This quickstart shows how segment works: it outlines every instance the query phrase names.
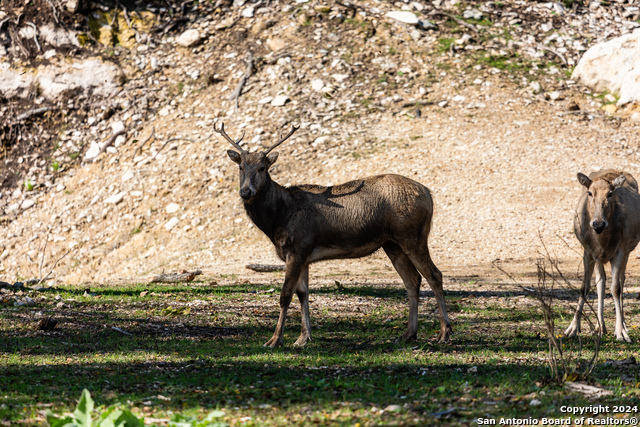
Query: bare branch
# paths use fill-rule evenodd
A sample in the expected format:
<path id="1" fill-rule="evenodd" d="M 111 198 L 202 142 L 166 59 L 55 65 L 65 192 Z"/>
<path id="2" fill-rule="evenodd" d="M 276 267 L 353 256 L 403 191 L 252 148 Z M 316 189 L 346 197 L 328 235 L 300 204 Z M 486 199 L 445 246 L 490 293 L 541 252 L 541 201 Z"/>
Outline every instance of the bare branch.
<path id="1" fill-rule="evenodd" d="M 457 17 L 456 16 L 446 12 L 436 10 L 431 12 L 430 15 L 438 15 L 445 16 L 453 20 L 460 25 L 465 27 L 475 32 L 478 32 L 477 28 L 474 25 L 467 22 Z"/>
<path id="2" fill-rule="evenodd" d="M 230 97 L 230 100 L 235 100 L 234 111 L 237 112 L 238 108 L 238 100 L 242 92 L 243 87 L 250 76 L 252 75 L 254 67 L 254 61 L 253 54 L 250 50 L 247 54 L 246 62 L 247 66 L 246 70 L 244 74 L 241 78 L 236 88 Z"/>
<path id="3" fill-rule="evenodd" d="M 154 126 L 148 138 L 139 145 L 134 152 L 131 158 L 131 159 L 135 158 L 135 157 L 139 150 L 141 150 L 144 145 L 153 138 L 155 138 L 155 126 Z"/>
<path id="4" fill-rule="evenodd" d="M 122 129 L 113 134 L 109 140 L 107 140 L 100 150 L 96 156 L 93 161 L 95 162 L 101 154 L 103 154 L 107 149 L 109 147 L 114 143 L 118 136 L 126 134 L 127 132 L 126 130 Z"/>
<path id="5" fill-rule="evenodd" d="M 184 270 L 180 273 L 163 273 L 153 278 L 150 283 L 169 283 L 186 282 L 190 282 L 194 280 L 196 276 L 201 275 L 203 271 L 198 270 L 191 272 Z"/>
<path id="6" fill-rule="evenodd" d="M 171 142 L 178 140 L 184 140 L 194 143 L 196 142 L 190 139 L 179 137 L 175 137 L 177 138 L 172 138 L 168 140 L 162 145 L 158 151 L 154 156 L 153 159 L 155 159 L 162 149 L 163 149 Z"/>
<path id="7" fill-rule="evenodd" d="M 38 42 L 37 38 L 37 34 L 38 30 L 35 24 L 31 22 L 27 22 L 27 24 L 31 26 L 34 30 L 34 41 L 39 52 L 41 51 L 41 48 Z"/>
<path id="8" fill-rule="evenodd" d="M 76 248 L 71 248 L 73 249 L 70 249 L 59 258 L 57 259 L 52 267 L 45 277 L 41 278 L 38 283 L 38 285 L 42 283 L 44 281 L 48 280 L 50 276 L 53 272 L 58 263 L 64 258 L 71 252 Z"/>

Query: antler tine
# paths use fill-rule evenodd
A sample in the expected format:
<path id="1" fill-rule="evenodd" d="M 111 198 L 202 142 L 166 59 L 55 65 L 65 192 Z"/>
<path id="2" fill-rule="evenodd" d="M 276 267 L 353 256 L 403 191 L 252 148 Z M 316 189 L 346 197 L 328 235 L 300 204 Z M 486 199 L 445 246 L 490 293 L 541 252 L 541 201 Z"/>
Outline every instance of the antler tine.
<path id="1" fill-rule="evenodd" d="M 213 127 L 214 131 L 222 136 L 233 146 L 241 152 L 247 152 L 238 144 L 243 140 L 245 134 L 244 130 L 240 138 L 236 141 L 235 141 L 230 137 L 228 135 L 225 131 L 224 128 L 224 123 L 222 123 L 220 129 L 216 128 L 216 124 L 214 123 Z"/>
<path id="2" fill-rule="evenodd" d="M 294 124 L 288 134 L 280 139 L 280 140 L 269 148 L 265 153 L 265 155 L 269 153 L 293 135 L 293 133 L 299 129 L 299 125 L 297 128 Z"/>

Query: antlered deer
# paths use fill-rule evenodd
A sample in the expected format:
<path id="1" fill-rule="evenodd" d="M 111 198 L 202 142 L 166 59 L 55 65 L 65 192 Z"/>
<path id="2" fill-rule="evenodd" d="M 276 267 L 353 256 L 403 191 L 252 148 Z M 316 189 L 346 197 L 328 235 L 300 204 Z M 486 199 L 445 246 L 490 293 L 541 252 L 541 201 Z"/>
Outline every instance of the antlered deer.
<path id="1" fill-rule="evenodd" d="M 278 153 L 272 151 L 292 135 L 298 129 L 293 126 L 290 132 L 264 152 L 248 153 L 239 144 L 245 134 L 235 141 L 226 134 L 223 124 L 218 130 L 214 124 L 214 130 L 226 139 L 238 152 L 231 150 L 226 151 L 232 161 L 239 165 L 240 194 L 247 214 L 254 223 L 272 242 L 279 256 L 286 264 L 285 280 L 280 295 L 280 316 L 273 336 L 264 346 L 275 347 L 282 344 L 285 319 L 294 291 L 300 301 L 302 313 L 302 332 L 294 345 L 303 346 L 311 339 L 308 278 L 309 264 L 322 260 L 365 257 L 382 247 L 404 282 L 409 298 L 409 324 L 401 340 L 415 339 L 417 334 L 418 300 L 422 274 L 430 285 L 438 304 L 440 319 L 440 341 L 447 341 L 451 330 L 444 299 L 441 273 L 431 259 L 427 243 L 433 211 L 433 204 L 429 189 L 417 182 L 399 175 L 380 175 L 352 181 L 341 185 L 327 187 L 311 185 L 284 187 L 271 179 L 269 169 L 278 158 Z"/>
<path id="2" fill-rule="evenodd" d="M 599 325 L 598 333 L 602 334 L 606 333 L 603 312 L 606 279 L 604 265 L 610 261 L 612 280 L 611 289 L 614 301 L 616 315 L 615 336 L 618 341 L 630 341 L 623 311 L 623 290 L 625 278 L 625 271 L 630 252 L 634 249 L 640 240 L 640 196 L 637 182 L 629 173 L 612 170 L 591 173 L 588 177 L 581 173 L 576 176 L 584 189 L 579 201 L 574 220 L 574 232 L 584 248 L 584 277 L 577 309 L 572 322 L 564 334 L 570 338 L 580 331 L 580 318 L 591 284 L 591 278 L 595 267 L 598 299 L 597 317 Z"/>

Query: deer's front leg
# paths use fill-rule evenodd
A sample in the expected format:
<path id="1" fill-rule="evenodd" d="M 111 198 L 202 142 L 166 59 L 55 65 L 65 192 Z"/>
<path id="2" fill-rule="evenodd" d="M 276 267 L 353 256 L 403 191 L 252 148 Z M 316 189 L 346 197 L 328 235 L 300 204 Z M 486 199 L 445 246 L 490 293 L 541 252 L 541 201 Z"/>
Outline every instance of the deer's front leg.
<path id="1" fill-rule="evenodd" d="M 580 330 L 580 325 L 583 309 L 590 290 L 592 276 L 594 271 L 595 262 L 586 248 L 583 256 L 584 270 L 584 279 L 581 288 L 580 295 L 576 311 L 573 319 L 571 323 L 564 333 L 565 337 L 572 338 L 570 337 L 575 337 Z"/>
<path id="2" fill-rule="evenodd" d="M 299 280 L 302 268 L 302 264 L 288 259 L 286 267 L 285 278 L 280 297 L 280 313 L 278 322 L 273 337 L 263 346 L 274 348 L 280 346 L 283 341 L 283 334 L 287 311 L 292 299 L 293 294 L 295 290 Z"/>

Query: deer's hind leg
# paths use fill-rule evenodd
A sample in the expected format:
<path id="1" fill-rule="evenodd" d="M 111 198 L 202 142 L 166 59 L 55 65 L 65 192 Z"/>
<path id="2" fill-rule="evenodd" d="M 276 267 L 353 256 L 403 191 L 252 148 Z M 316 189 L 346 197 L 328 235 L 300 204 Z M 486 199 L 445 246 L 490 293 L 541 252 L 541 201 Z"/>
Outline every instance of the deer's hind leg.
<path id="1" fill-rule="evenodd" d="M 451 325 L 449 320 L 444 297 L 443 286 L 443 279 L 442 274 L 432 261 L 427 244 L 428 228 L 424 228 L 424 238 L 408 243 L 405 242 L 401 243 L 402 250 L 407 256 L 417 271 L 427 280 L 433 292 L 439 308 L 440 328 L 439 341 L 443 342 L 447 342 L 452 331 Z"/>
<path id="2" fill-rule="evenodd" d="M 407 331 L 398 339 L 402 341 L 407 341 L 416 339 L 418 326 L 418 312 L 419 294 L 421 281 L 421 277 L 417 270 L 408 257 L 397 244 L 389 242 L 383 245 L 383 249 L 391 261 L 394 267 L 402 279 L 408 294 L 409 304 L 409 315 Z"/>
<path id="3" fill-rule="evenodd" d="M 296 290 L 296 293 L 300 302 L 301 308 L 302 320 L 301 335 L 294 344 L 294 346 L 305 346 L 311 339 L 311 330 L 309 310 L 309 268 L 308 264 L 303 266 L 301 272 Z"/>

